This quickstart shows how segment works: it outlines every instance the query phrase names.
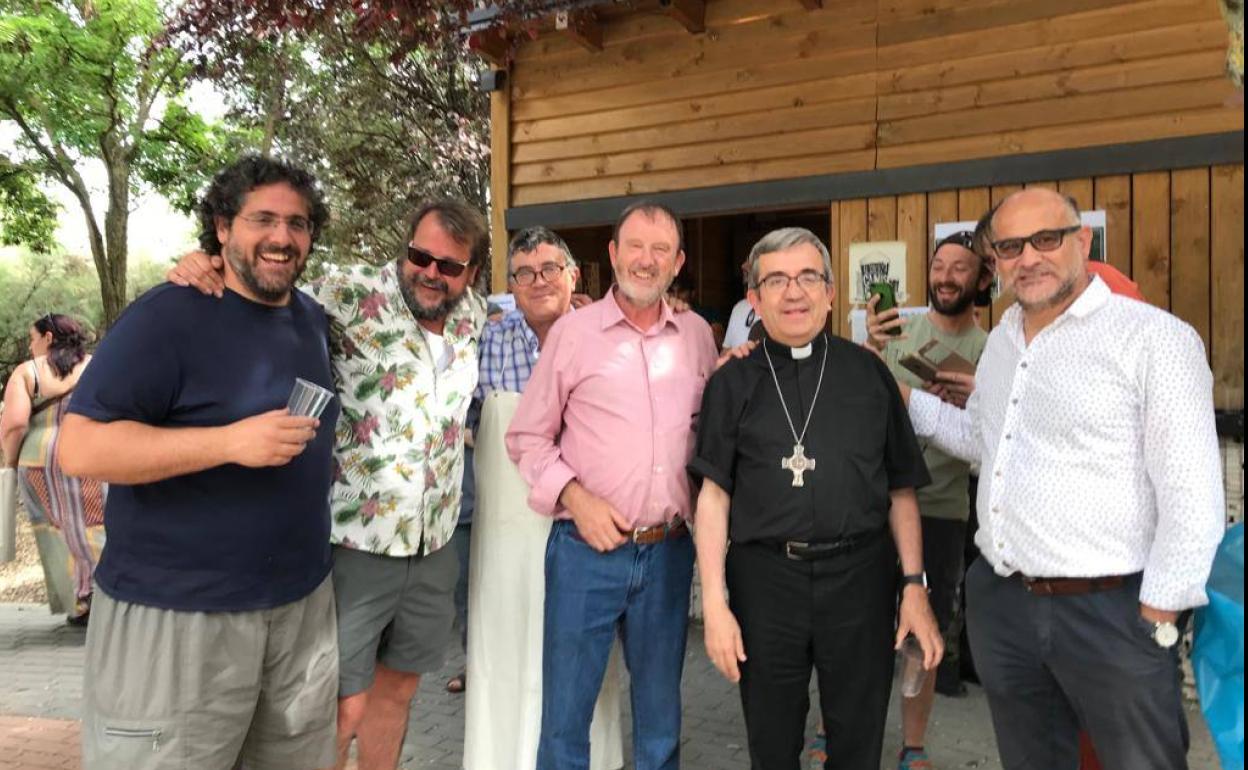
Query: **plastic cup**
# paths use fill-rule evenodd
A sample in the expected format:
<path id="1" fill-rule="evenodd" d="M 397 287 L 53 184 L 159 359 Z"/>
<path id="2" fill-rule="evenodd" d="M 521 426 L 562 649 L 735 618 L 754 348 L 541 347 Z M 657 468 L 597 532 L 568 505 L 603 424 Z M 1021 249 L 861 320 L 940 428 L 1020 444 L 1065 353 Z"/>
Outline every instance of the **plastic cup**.
<path id="1" fill-rule="evenodd" d="M 916 637 L 912 635 L 906 637 L 902 644 L 901 651 L 902 664 L 901 681 L 901 695 L 906 698 L 913 698 L 918 696 L 922 690 L 928 673 L 924 666 L 924 653 Z"/>
<path id="2" fill-rule="evenodd" d="M 291 415 L 319 418 L 330 401 L 334 397 L 334 393 L 316 384 L 301 378 L 297 378 L 288 401 L 288 410 Z"/>

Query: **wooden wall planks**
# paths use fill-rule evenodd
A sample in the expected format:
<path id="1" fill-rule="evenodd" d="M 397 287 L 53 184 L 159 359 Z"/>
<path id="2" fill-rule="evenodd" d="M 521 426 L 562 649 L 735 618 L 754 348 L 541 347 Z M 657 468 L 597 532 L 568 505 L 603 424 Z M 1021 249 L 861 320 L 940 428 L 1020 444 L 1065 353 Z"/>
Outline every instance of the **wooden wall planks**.
<path id="1" fill-rule="evenodd" d="M 511 78 L 511 205 L 524 205 L 928 163 L 1243 129 L 1243 112 L 1222 106 L 1231 89 L 1222 74 L 1226 28 L 1208 0 L 969 0 L 959 3 L 948 0 L 839 0 L 815 11 L 765 0 L 709 0 L 706 33 L 693 36 L 649 6 L 604 14 L 604 50 L 593 54 L 558 36 L 545 34 L 519 47 Z"/>
<path id="2" fill-rule="evenodd" d="M 1204 342 L 1215 373 L 1217 405 L 1221 408 L 1243 408 L 1243 331 L 1244 327 L 1243 232 L 1243 165 L 1235 165 L 1120 176 L 1032 182 L 1025 186 L 1056 189 L 1074 197 L 1081 207 L 1106 209 L 1108 260 L 1137 282 L 1149 301 L 1172 312 L 1193 326 Z M 829 244 L 837 277 L 838 298 L 832 329 L 848 335 L 844 322 L 852 308 L 848 301 L 848 250 L 851 243 L 872 240 L 900 240 L 907 243 L 908 305 L 925 305 L 927 264 L 936 223 L 977 219 L 990 207 L 1024 186 L 1009 185 L 990 188 L 971 188 L 833 202 L 830 208 L 833 238 Z M 1008 294 L 998 297 L 991 308 L 981 311 L 980 322 L 987 329 L 996 324 L 1013 300 Z"/>

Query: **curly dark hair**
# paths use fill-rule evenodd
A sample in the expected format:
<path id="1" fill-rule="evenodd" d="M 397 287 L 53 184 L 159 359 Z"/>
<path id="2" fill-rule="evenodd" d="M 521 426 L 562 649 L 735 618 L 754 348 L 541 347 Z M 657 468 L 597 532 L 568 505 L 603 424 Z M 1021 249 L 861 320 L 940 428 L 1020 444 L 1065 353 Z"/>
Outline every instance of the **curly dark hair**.
<path id="1" fill-rule="evenodd" d="M 59 379 L 65 379 L 84 358 L 86 353 L 87 336 L 83 327 L 78 321 L 66 315 L 50 313 L 34 321 L 33 327 L 39 335 L 52 333 L 52 341 L 46 357 L 47 362 Z"/>
<path id="2" fill-rule="evenodd" d="M 258 187 L 279 183 L 286 183 L 303 196 L 308 205 L 313 244 L 329 217 L 329 211 L 315 177 L 303 168 L 284 161 L 248 154 L 222 170 L 215 176 L 198 207 L 200 226 L 199 242 L 202 249 L 210 255 L 220 255 L 222 246 L 217 236 L 217 218 L 230 221 L 237 215 L 247 194 Z"/>

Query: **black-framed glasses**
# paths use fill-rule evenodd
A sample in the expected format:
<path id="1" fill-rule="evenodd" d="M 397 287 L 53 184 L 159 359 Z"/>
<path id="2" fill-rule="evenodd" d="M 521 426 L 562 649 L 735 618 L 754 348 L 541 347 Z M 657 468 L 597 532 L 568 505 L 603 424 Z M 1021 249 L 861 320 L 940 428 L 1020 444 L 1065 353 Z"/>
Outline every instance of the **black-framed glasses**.
<path id="1" fill-rule="evenodd" d="M 527 287 L 534 284 L 539 274 L 546 283 L 553 283 L 561 276 L 567 266 L 552 262 L 543 263 L 538 270 L 528 267 L 521 267 L 510 274 L 512 279 L 519 287 Z"/>
<path id="2" fill-rule="evenodd" d="M 828 283 L 830 279 L 826 273 L 813 270 L 805 270 L 794 276 L 779 272 L 771 273 L 761 278 L 757 284 L 757 288 L 770 292 L 778 293 L 786 291 L 791 282 L 796 281 L 800 289 L 809 292 Z"/>
<path id="3" fill-rule="evenodd" d="M 237 216 L 257 229 L 268 232 L 274 230 L 279 224 L 284 223 L 290 232 L 299 235 L 309 235 L 312 230 L 312 223 L 306 217 L 298 216 L 291 216 L 285 217 L 267 212 L 263 212 L 257 214 L 241 215 Z"/>
<path id="4" fill-rule="evenodd" d="M 991 244 L 999 259 L 1011 260 L 1021 256 L 1028 242 L 1038 252 L 1050 252 L 1060 248 L 1066 236 L 1082 229 L 1082 224 L 1077 224 L 1062 228 L 1040 230 L 1026 237 L 1010 238 L 993 241 Z"/>
<path id="5" fill-rule="evenodd" d="M 409 245 L 407 249 L 407 260 L 419 269 L 427 268 L 431 264 L 436 264 L 438 273 L 444 277 L 453 278 L 461 276 L 470 265 L 447 258 L 440 258 L 418 247 Z"/>

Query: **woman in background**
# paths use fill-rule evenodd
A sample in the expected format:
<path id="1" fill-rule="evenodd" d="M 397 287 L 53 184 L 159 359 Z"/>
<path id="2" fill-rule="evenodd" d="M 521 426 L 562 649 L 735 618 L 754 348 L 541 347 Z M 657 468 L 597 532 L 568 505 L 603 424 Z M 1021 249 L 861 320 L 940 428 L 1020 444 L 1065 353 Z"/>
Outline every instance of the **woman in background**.
<path id="1" fill-rule="evenodd" d="M 17 467 L 19 491 L 32 525 L 45 576 L 52 613 L 65 612 L 70 625 L 85 625 L 89 614 L 93 572 L 104 544 L 103 517 L 104 486 L 95 481 L 64 476 L 56 462 L 58 430 L 71 394 L 90 358 L 85 351 L 86 339 L 82 326 L 69 316 L 51 313 L 37 320 L 30 330 L 30 359 L 15 369 L 5 389 L 3 417 L 0 421 L 0 443 L 6 467 Z"/>

